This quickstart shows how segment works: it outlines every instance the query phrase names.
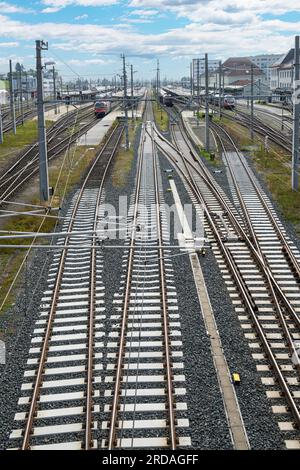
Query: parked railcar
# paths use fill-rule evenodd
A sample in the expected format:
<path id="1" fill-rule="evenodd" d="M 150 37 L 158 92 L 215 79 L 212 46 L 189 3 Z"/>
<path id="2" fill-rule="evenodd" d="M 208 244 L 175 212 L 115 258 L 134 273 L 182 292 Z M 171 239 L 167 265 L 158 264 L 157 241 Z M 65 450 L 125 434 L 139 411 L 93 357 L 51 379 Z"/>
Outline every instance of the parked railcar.
<path id="1" fill-rule="evenodd" d="M 226 109 L 231 109 L 231 110 L 235 108 L 235 98 L 231 95 L 225 95 L 224 98 L 223 103 L 223 107 Z"/>
<path id="2" fill-rule="evenodd" d="M 170 107 L 174 106 L 173 105 L 173 99 L 172 95 L 165 95 L 163 100 L 165 105 L 165 106 Z"/>
<path id="3" fill-rule="evenodd" d="M 105 116 L 105 115 L 109 113 L 111 107 L 110 102 L 104 101 L 96 101 L 94 108 L 94 111 L 95 115 L 97 118 L 101 118 Z"/>

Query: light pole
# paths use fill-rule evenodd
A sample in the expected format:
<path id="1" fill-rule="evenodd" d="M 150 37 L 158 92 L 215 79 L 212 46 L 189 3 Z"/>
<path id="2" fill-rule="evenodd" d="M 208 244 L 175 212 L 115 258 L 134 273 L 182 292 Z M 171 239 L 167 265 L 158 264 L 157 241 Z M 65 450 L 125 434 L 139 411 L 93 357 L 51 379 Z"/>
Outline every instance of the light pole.
<path id="1" fill-rule="evenodd" d="M 48 50 L 48 43 L 37 39 L 36 44 L 36 58 L 37 80 L 37 98 L 38 120 L 39 148 L 39 156 L 40 184 L 40 197 L 41 201 L 47 202 L 49 199 L 49 179 L 48 172 L 47 149 L 46 131 L 45 122 L 44 96 L 43 83 L 43 70 L 41 52 L 44 50 Z"/>
<path id="2" fill-rule="evenodd" d="M 299 164 L 299 123 L 300 113 L 299 92 L 300 86 L 299 82 L 300 78 L 300 63 L 299 40 L 299 36 L 295 36 L 295 41 L 294 64 L 294 84 L 293 107 L 293 138 L 292 161 L 292 188 L 294 191 L 298 190 L 299 184 L 298 170 Z"/>
<path id="3" fill-rule="evenodd" d="M 131 105 L 132 115 L 132 119 L 134 119 L 134 90 L 133 75 L 138 72 L 133 70 L 133 65 L 131 65 Z"/>
<path id="4" fill-rule="evenodd" d="M 255 65 L 251 64 L 251 129 L 250 134 L 252 142 L 254 139 L 254 66 Z"/>
<path id="5" fill-rule="evenodd" d="M 221 89 L 222 72 L 222 63 L 223 62 L 219 61 L 219 119 L 221 119 Z"/>
<path id="6" fill-rule="evenodd" d="M 14 92 L 13 78 L 12 71 L 12 62 L 10 59 L 9 64 L 10 71 L 9 74 L 10 78 L 9 82 L 10 88 L 10 107 L 11 111 L 12 127 L 14 135 L 16 135 L 16 122 L 15 111 Z"/>
<path id="7" fill-rule="evenodd" d="M 205 148 L 207 152 L 209 152 L 210 142 L 209 144 L 209 140 L 210 134 L 209 136 L 210 131 L 209 120 L 209 99 L 208 101 L 209 95 L 209 85 L 208 64 L 208 55 L 206 52 L 205 57 Z"/>
<path id="8" fill-rule="evenodd" d="M 3 142 L 3 130 L 2 115 L 2 105 L 0 101 L 0 144 L 4 143 Z"/>
<path id="9" fill-rule="evenodd" d="M 25 71 L 26 87 L 26 106 L 28 110 L 29 107 L 29 97 L 28 82 L 28 75 L 27 71 Z"/>
<path id="10" fill-rule="evenodd" d="M 127 91 L 127 80 L 126 63 L 126 59 L 124 53 L 121 57 L 123 60 L 123 70 L 124 90 L 124 102 L 125 122 L 125 130 L 126 146 L 126 150 L 129 150 L 129 138 L 128 119 L 128 111 L 127 106 L 128 102 Z"/>
<path id="11" fill-rule="evenodd" d="M 191 62 L 190 65 L 190 87 L 191 97 L 193 100 L 193 93 L 194 95 L 193 90 L 193 62 Z"/>
<path id="12" fill-rule="evenodd" d="M 23 103 L 23 97 L 22 80 L 22 70 L 21 65 L 18 71 L 19 85 L 20 86 L 19 91 L 20 108 L 21 112 L 21 120 L 23 126 L 24 124 L 24 120 Z"/>
<path id="13" fill-rule="evenodd" d="M 45 64 L 44 65 L 46 69 L 48 65 L 49 66 L 53 66 L 52 70 L 53 84 L 53 99 L 55 103 L 55 115 L 57 115 L 57 105 L 56 100 L 57 102 L 56 89 L 56 81 L 55 70 L 55 66 L 54 68 L 55 63 L 54 61 L 45 62 Z"/>
<path id="14" fill-rule="evenodd" d="M 55 103 L 55 114 L 56 116 L 58 112 L 57 109 L 57 101 L 56 84 L 56 74 L 54 64 L 52 69 L 53 77 L 53 91 Z"/>

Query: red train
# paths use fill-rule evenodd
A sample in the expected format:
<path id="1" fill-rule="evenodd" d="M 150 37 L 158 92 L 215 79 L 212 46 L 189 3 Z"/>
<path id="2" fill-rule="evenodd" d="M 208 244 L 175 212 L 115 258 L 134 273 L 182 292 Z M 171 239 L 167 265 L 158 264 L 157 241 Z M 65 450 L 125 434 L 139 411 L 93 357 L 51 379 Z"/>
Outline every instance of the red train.
<path id="1" fill-rule="evenodd" d="M 94 112 L 96 117 L 98 118 L 102 118 L 103 117 L 110 112 L 111 105 L 110 102 L 104 101 L 96 101 L 94 108 Z"/>

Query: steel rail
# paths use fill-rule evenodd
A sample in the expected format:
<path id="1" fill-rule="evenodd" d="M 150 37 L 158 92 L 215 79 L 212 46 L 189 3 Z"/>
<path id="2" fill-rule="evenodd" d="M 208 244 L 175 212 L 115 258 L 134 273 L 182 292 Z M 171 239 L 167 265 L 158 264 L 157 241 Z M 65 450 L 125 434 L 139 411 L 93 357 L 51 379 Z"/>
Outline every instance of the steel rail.
<path id="1" fill-rule="evenodd" d="M 16 191 L 38 171 L 39 167 L 38 157 L 36 155 L 32 160 L 25 165 L 19 172 L 18 179 L 22 178 L 17 185 L 14 177 L 9 178 L 12 182 L 4 191 L 0 196 L 1 204 L 7 199 L 11 197 Z M 78 132 L 74 134 L 72 138 L 67 137 L 53 147 L 49 149 L 48 158 L 48 162 L 55 158 L 63 152 L 69 145 L 74 143 L 80 135 L 81 135 L 95 124 L 94 118 L 91 122 L 82 127 Z M 27 169 L 36 163 L 36 165 L 28 174 L 24 175 Z M 55 151 L 52 155 L 53 149 Z M 2 183 L 2 188 L 4 185 Z"/>
<path id="2" fill-rule="evenodd" d="M 283 250 L 287 256 L 288 256 L 293 267 L 292 269 L 296 278 L 299 283 L 300 279 L 300 265 L 281 231 L 277 221 L 265 200 L 258 186 L 244 161 L 244 159 L 232 138 L 228 132 L 220 126 L 216 124 L 214 125 L 225 133 L 227 138 L 231 143 L 240 160 L 255 191 L 259 199 L 268 215 L 273 227 L 283 246 Z M 228 164 L 229 164 L 227 157 L 226 157 Z"/>
<path id="3" fill-rule="evenodd" d="M 77 118 L 73 113 L 71 117 L 64 116 L 60 119 L 63 120 L 58 124 L 57 122 L 51 126 L 48 131 L 47 142 L 49 152 L 53 151 L 57 147 L 63 143 L 61 141 L 50 148 L 50 144 L 58 135 L 66 130 L 69 126 L 74 125 L 76 121 L 72 118 Z M 30 146 L 25 152 L 21 152 L 21 154 L 17 161 L 10 166 L 5 172 L 1 174 L 0 178 L 0 182 L 11 173 L 14 173 L 6 179 L 4 183 L 0 184 L 0 188 L 4 186 L 8 182 L 13 179 L 14 180 L 16 176 L 23 168 L 22 168 L 16 172 L 16 169 L 22 162 L 26 157 L 30 156 L 30 153 L 34 151 L 38 147 L 38 143 L 36 142 Z M 32 159 L 25 165 L 29 166 L 35 162 L 38 158 L 38 150 L 32 157 Z M 85 118 L 91 114 L 90 112 L 84 114 L 79 116 L 79 121 Z M 67 140 L 67 138 L 63 140 Z"/>
<path id="4" fill-rule="evenodd" d="M 16 168 L 21 164 L 26 157 L 30 157 L 30 154 L 36 150 L 39 144 L 36 142 L 24 151 L 22 151 L 17 161 L 4 171 L 0 176 L 0 182 L 7 177 L 8 177 L 5 182 L 0 184 L 0 188 L 7 184 L 11 180 L 15 180 L 16 176 L 23 168 L 22 168 L 16 172 Z M 56 138 L 58 134 L 65 131 L 70 125 L 74 125 L 75 110 L 70 117 L 64 116 L 59 120 L 62 122 L 57 122 L 48 129 L 47 144 L 48 145 Z M 32 157 L 32 159 L 25 164 L 28 166 L 34 163 L 38 158 L 38 150 Z M 80 120 L 90 115 L 90 111 L 80 116 Z M 60 142 L 48 150 L 50 151 L 61 144 Z M 11 177 L 7 175 L 12 174 Z"/>
<path id="5" fill-rule="evenodd" d="M 245 283 L 237 265 L 231 253 L 225 244 L 212 217 L 204 199 L 195 181 L 193 176 L 188 167 L 189 160 L 180 153 L 179 153 L 187 172 L 186 174 L 179 165 L 177 160 L 168 152 L 167 156 L 173 163 L 179 172 L 183 176 L 199 203 L 202 205 L 205 215 L 219 247 L 224 257 L 227 267 L 232 274 L 247 310 L 249 313 L 257 333 L 261 341 L 272 366 L 279 383 L 286 398 L 293 416 L 298 427 L 300 427 L 300 413 L 293 395 L 288 386 L 270 346 L 266 336 L 257 318 L 256 313 L 257 309 L 249 291 Z M 166 154 L 165 150 L 161 145 L 160 147 L 161 151 Z M 162 140 L 167 140 L 162 136 L 161 136 Z M 192 167 L 195 171 L 194 165 Z"/>
<path id="6" fill-rule="evenodd" d="M 35 379 L 31 401 L 24 432 L 23 440 L 21 449 L 26 450 L 30 448 L 30 438 L 33 426 L 34 418 L 37 410 L 37 406 L 43 379 L 43 374 L 48 354 L 48 349 L 52 331 L 53 322 L 57 308 L 57 304 L 65 263 L 67 253 L 69 248 L 70 236 L 68 236 L 66 240 L 67 247 L 63 251 L 60 259 L 58 273 L 56 278 L 46 330 L 42 347 L 40 359 Z M 110 137 L 98 155 L 90 169 L 82 185 L 72 212 L 72 217 L 67 231 L 71 231 L 73 227 L 75 218 L 86 186 L 95 167 L 102 155 L 116 133 L 118 128 L 115 128 L 111 134 Z M 98 214 L 96 210 L 94 214 Z"/>
<path id="7" fill-rule="evenodd" d="M 96 286 L 96 250 L 93 245 L 91 252 L 90 275 L 89 298 L 88 346 L 87 378 L 86 407 L 86 413 L 85 446 L 85 450 L 89 450 L 93 446 L 92 437 L 92 410 L 93 402 L 92 398 L 93 394 L 93 381 L 94 347 L 94 326 L 95 308 Z M 119 145 L 123 133 L 123 129 L 119 134 L 118 138 L 111 151 L 111 155 L 107 163 L 102 176 L 101 182 L 97 196 L 93 228 L 95 234 L 97 230 L 98 216 L 98 209 L 100 205 L 105 181 L 112 160 Z M 107 151 L 109 146 L 104 149 Z"/>
<path id="8" fill-rule="evenodd" d="M 187 138 L 180 122 L 179 125 L 183 137 L 190 150 L 190 153 L 196 162 L 197 160 L 198 166 L 187 159 L 187 162 L 198 174 L 202 179 L 204 179 L 207 185 L 216 196 L 219 202 L 223 207 L 227 214 L 232 224 L 241 237 L 246 243 L 259 266 L 272 281 L 273 285 L 285 306 L 293 318 L 298 327 L 300 327 L 300 320 L 297 314 L 276 280 L 268 265 L 266 265 L 265 259 L 261 257 L 253 243 L 239 222 L 236 218 L 224 197 L 216 186 L 215 186 L 210 173 L 197 155 Z M 160 136 L 161 139 L 166 140 L 163 136 Z"/>
<path id="9" fill-rule="evenodd" d="M 160 247 L 158 250 L 159 254 L 160 278 L 160 287 L 162 307 L 165 354 L 166 368 L 165 372 L 167 379 L 167 385 L 168 407 L 169 417 L 168 424 L 169 422 L 171 449 L 176 450 L 177 441 L 176 436 L 176 425 L 174 409 L 173 384 L 172 375 L 172 363 L 170 351 L 170 341 L 169 337 L 170 333 L 169 316 L 167 302 L 166 280 L 165 276 L 164 259 L 164 251 L 162 247 L 163 245 L 162 228 L 160 208 L 160 201 L 157 164 L 157 153 L 154 142 L 153 135 L 153 129 L 151 129 L 151 135 L 153 154 L 154 155 L 153 162 L 155 192 L 156 218 L 158 237 L 158 243 Z"/>
<path id="10" fill-rule="evenodd" d="M 224 142 L 220 134 L 216 132 L 223 149 L 223 154 L 226 160 L 227 166 L 229 170 L 239 202 L 241 206 L 251 237 L 255 244 L 256 248 L 262 259 L 264 259 L 264 255 L 261 249 L 259 241 L 252 225 L 249 213 L 239 187 L 230 162 L 227 153 Z M 270 290 L 278 317 L 286 338 L 291 355 L 298 357 L 297 348 L 289 330 L 282 308 L 278 300 L 272 281 L 268 272 L 265 273 L 269 290 Z M 254 188 L 261 200 L 263 199 L 261 193 L 255 186 Z M 246 172 L 252 184 L 254 185 L 254 181 L 249 172 Z M 235 150 L 241 161 L 242 159 L 233 141 L 232 143 L 236 149 Z M 298 373 L 300 373 L 300 364 L 298 360 L 297 369 Z M 267 214 L 273 217 L 273 214 L 270 214 L 268 206 Z M 298 321 L 297 325 L 299 328 L 300 324 Z M 244 167 L 246 169 L 244 162 L 242 162 Z M 226 130 L 225 134 L 228 139 Z"/>
<path id="11" fill-rule="evenodd" d="M 125 342 L 125 338 L 127 327 L 129 307 L 133 266 L 134 254 L 136 244 L 135 240 L 137 217 L 138 219 L 138 204 L 140 192 L 143 158 L 145 128 L 143 127 L 138 154 L 138 163 L 134 201 L 134 209 L 132 225 L 132 229 L 130 237 L 130 252 L 128 260 L 127 276 L 126 279 L 124 301 L 122 315 L 121 329 L 119 343 L 118 358 L 116 372 L 115 385 L 113 395 L 113 401 L 111 411 L 110 425 L 108 441 L 108 449 L 111 450 L 117 445 L 116 438 L 116 432 L 118 413 L 118 409 L 120 394 L 120 390 L 124 356 Z"/>

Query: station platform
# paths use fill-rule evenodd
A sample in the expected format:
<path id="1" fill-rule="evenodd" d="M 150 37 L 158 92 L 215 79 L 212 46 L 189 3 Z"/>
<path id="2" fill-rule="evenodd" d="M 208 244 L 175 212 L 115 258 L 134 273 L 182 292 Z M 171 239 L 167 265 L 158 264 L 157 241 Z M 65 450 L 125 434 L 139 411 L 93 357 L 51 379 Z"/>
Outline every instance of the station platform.
<path id="1" fill-rule="evenodd" d="M 75 107 L 71 105 L 67 106 L 64 104 L 59 104 L 57 107 L 57 114 L 55 114 L 55 110 L 54 108 L 47 111 L 45 111 L 45 120 L 53 121 L 54 122 L 58 121 L 61 117 L 68 113 L 74 112 L 75 108 Z M 89 103 L 81 105 L 79 109 L 83 109 L 88 106 L 92 103 Z M 33 120 L 37 120 L 37 116 L 33 118 Z"/>
<path id="2" fill-rule="evenodd" d="M 60 105 L 57 110 L 57 114 L 55 114 L 55 109 L 50 109 L 52 110 L 45 111 L 45 120 L 47 120 L 55 122 L 60 119 L 63 115 L 68 113 L 69 112 L 73 111 L 74 108 L 72 106 Z M 33 120 L 37 120 L 37 115 L 36 117 L 35 116 Z"/>
<path id="3" fill-rule="evenodd" d="M 77 145 L 82 146 L 91 146 L 91 145 L 95 146 L 99 145 L 113 124 L 116 119 L 119 118 L 124 117 L 124 112 L 120 110 L 112 111 L 103 118 L 98 122 L 80 138 Z M 137 118 L 142 116 L 141 112 L 134 113 Z M 129 121 L 131 117 L 131 112 L 129 109 L 128 113 Z"/>
<path id="4" fill-rule="evenodd" d="M 196 144 L 202 148 L 206 147 L 204 143 L 205 141 L 205 125 L 204 121 L 200 119 L 198 120 L 193 111 L 187 110 L 182 112 L 182 117 L 185 125 L 189 133 L 193 139 Z M 217 151 L 217 144 L 213 133 L 210 131 L 210 145 L 211 151 Z"/>

